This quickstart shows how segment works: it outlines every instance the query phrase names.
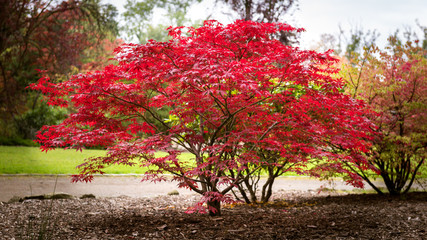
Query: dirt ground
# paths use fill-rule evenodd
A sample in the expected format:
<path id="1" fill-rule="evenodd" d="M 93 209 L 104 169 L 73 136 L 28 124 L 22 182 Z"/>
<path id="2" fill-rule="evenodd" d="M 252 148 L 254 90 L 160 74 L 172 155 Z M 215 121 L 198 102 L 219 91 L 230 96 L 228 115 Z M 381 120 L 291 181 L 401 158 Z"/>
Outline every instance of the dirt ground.
<path id="1" fill-rule="evenodd" d="M 44 233 L 55 239 L 427 239 L 427 193 L 411 193 L 404 198 L 363 194 L 352 195 L 328 191 L 317 193 L 306 191 L 277 191 L 271 204 L 250 206 L 241 204 L 223 206 L 221 217 L 212 217 L 205 215 L 184 213 L 186 208 L 192 205 L 200 198 L 196 195 L 161 196 L 144 198 L 120 197 L 110 198 L 54 200 L 27 200 L 20 202 L 0 204 L 0 239 L 29 239 L 36 235 L 41 226 L 46 226 Z"/>

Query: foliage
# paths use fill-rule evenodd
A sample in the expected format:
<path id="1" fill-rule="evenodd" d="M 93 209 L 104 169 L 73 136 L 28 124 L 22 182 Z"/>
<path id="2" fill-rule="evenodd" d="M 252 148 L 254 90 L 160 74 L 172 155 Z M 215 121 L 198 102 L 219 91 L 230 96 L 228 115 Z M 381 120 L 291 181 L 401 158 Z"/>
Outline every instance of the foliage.
<path id="1" fill-rule="evenodd" d="M 418 41 L 402 43 L 395 35 L 389 39 L 389 45 L 385 50 L 381 50 L 377 47 L 366 48 L 363 57 L 354 58 L 343 70 L 343 74 L 348 82 L 346 90 L 355 97 L 366 100 L 368 104 L 377 111 L 379 115 L 374 115 L 370 118 L 379 126 L 376 130 L 380 135 L 372 141 L 373 147 L 368 155 L 369 163 L 377 168 L 387 187 L 388 191 L 392 194 L 408 193 L 420 169 L 425 162 L 427 141 L 426 131 L 427 101 L 427 68 L 426 51 L 420 46 Z M 357 164 L 347 166 L 353 171 L 364 179 L 375 189 L 380 193 L 383 192 L 370 181 L 371 174 Z"/>
<path id="2" fill-rule="evenodd" d="M 19 135 L 26 139 L 35 139 L 36 133 L 38 131 L 45 125 L 59 124 L 61 120 L 65 118 L 67 111 L 43 104 L 39 104 L 39 106 L 26 112 L 15 118 L 16 129 L 17 129 Z"/>
<path id="3" fill-rule="evenodd" d="M 17 137 L 10 137 L 0 136 L 0 145 L 5 146 L 35 146 L 33 147 L 40 146 L 32 140 L 30 139 L 25 139 Z"/>
<path id="4" fill-rule="evenodd" d="M 76 75 L 67 81 L 56 84 L 46 77 L 31 85 L 32 89 L 41 91 L 47 98 L 49 105 L 72 106 L 77 110 L 59 125 L 45 126 L 38 135 L 38 140 L 45 151 L 58 147 L 80 148 L 101 145 L 109 148 L 106 156 L 87 159 L 80 167 L 80 174 L 73 177 L 75 181 L 92 181 L 92 174 L 103 173 L 105 167 L 113 164 L 134 165 L 137 159 L 140 165 L 149 168 L 144 180 L 160 181 L 165 179 L 162 173 L 171 173 L 179 184 L 204 196 L 194 210 L 207 211 L 212 215 L 220 215 L 220 202 L 231 202 L 230 191 L 265 165 L 280 166 L 283 160 L 293 162 L 304 162 L 311 158 L 328 158 L 340 167 L 342 161 L 364 161 L 360 153 L 367 149 L 365 138 L 371 138 L 371 123 L 364 117 L 366 109 L 363 101 L 357 101 L 342 93 L 342 82 L 328 75 L 338 71 L 330 66 L 337 61 L 326 53 L 300 50 L 283 44 L 270 36 L 281 31 L 300 31 L 285 24 L 277 23 L 260 23 L 240 20 L 225 26 L 215 21 L 206 21 L 201 28 L 190 28 L 184 34 L 181 27 L 170 29 L 171 41 L 167 42 L 150 41 L 145 45 L 126 44 L 116 49 L 118 65 L 109 65 L 102 71 Z M 257 154 L 261 151 L 271 152 L 280 155 L 280 159 L 271 161 L 264 159 Z M 346 150 L 345 154 L 332 152 L 328 148 L 329 144 L 339 145 Z M 185 150 L 194 156 L 192 163 L 177 157 Z M 162 109 L 169 109 L 169 119 L 163 119 L 156 113 Z M 168 152 L 167 156 L 160 157 L 153 155 L 157 151 Z M 361 179 L 353 178 L 348 181 L 357 185 Z M 162 124 L 164 129 L 156 128 L 155 122 Z"/>
<path id="5" fill-rule="evenodd" d="M 62 1 L 33 0 L 27 1 L 15 0 L 2 1 L 0 9 L 0 40 L 0 110 L 2 131 L 0 135 L 9 137 L 15 134 L 10 128 L 18 124 L 22 116 L 27 110 L 36 111 L 38 96 L 27 92 L 25 88 L 31 83 L 37 81 L 39 75 L 36 69 L 43 69 L 56 78 L 66 77 L 74 67 L 83 72 L 87 61 L 93 62 L 95 51 L 89 49 L 101 42 L 108 39 L 117 32 L 117 24 L 113 19 L 116 10 L 110 5 L 101 5 L 98 0 Z"/>

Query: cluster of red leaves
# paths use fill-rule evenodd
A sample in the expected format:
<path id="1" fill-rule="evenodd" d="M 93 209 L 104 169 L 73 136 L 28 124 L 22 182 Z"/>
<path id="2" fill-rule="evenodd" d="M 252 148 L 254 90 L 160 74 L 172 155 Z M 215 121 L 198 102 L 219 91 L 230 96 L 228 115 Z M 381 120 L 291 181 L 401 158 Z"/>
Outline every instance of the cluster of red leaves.
<path id="1" fill-rule="evenodd" d="M 109 146 L 108 156 L 90 159 L 80 167 L 81 173 L 74 180 L 91 180 L 91 174 L 102 173 L 102 168 L 111 164 L 133 164 L 138 160 L 140 165 L 150 167 L 146 179 L 163 180 L 161 173 L 172 173 L 181 187 L 186 187 L 204 195 L 207 202 L 228 201 L 227 192 L 249 175 L 243 173 L 249 165 L 261 166 L 266 163 L 261 161 L 257 153 L 260 149 L 276 152 L 282 157 L 296 161 L 305 161 L 309 158 L 327 158 L 339 167 L 342 161 L 364 161 L 360 154 L 368 149 L 365 140 L 370 138 L 372 124 L 367 120 L 365 104 L 341 93 L 342 81 L 331 77 L 337 70 L 331 66 L 337 61 L 327 53 L 318 53 L 284 45 L 270 36 L 280 31 L 302 31 L 281 23 L 260 23 L 240 20 L 225 26 L 215 21 L 206 21 L 201 28 L 188 28 L 185 33 L 183 27 L 170 29 L 171 40 L 167 42 L 151 41 L 144 45 L 126 44 L 116 49 L 118 65 L 107 66 L 103 71 L 77 75 L 65 82 L 54 84 L 43 78 L 31 88 L 44 92 L 50 104 L 65 106 L 69 103 L 77 110 L 59 125 L 46 127 L 37 135 L 43 150 L 59 147 L 82 148 L 86 146 Z M 171 147 L 178 145 L 195 156 L 190 162 L 177 158 L 181 152 Z M 170 119 L 166 121 L 158 114 L 158 110 L 168 110 Z M 153 154 L 158 151 L 168 152 L 167 156 L 158 157 Z M 342 151 L 338 152 L 330 150 L 337 145 Z M 165 130 L 156 127 L 155 122 L 162 125 Z"/>

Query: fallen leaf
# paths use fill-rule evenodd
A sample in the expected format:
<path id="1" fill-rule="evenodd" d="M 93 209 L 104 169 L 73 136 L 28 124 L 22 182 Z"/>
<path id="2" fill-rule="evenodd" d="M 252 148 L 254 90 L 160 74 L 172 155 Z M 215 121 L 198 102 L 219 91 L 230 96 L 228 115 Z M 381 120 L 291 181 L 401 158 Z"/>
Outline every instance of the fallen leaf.
<path id="1" fill-rule="evenodd" d="M 159 227 L 156 228 L 159 230 L 165 230 L 169 227 L 165 224 Z"/>

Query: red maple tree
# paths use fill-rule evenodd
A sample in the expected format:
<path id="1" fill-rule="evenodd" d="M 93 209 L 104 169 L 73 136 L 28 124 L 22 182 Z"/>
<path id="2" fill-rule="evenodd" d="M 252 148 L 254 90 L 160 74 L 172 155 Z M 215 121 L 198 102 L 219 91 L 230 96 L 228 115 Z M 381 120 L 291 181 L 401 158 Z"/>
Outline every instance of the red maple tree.
<path id="1" fill-rule="evenodd" d="M 88 159 L 79 167 L 81 172 L 72 179 L 76 181 L 91 181 L 96 173 L 103 173 L 103 168 L 112 164 L 139 165 L 148 168 L 144 180 L 160 181 L 167 179 L 162 173 L 170 173 L 179 185 L 203 195 L 202 200 L 192 210 L 207 211 L 212 215 L 220 215 L 220 202 L 232 202 L 230 191 L 265 166 L 270 166 L 280 171 L 284 160 L 303 162 L 310 158 L 325 158 L 334 159 L 338 167 L 342 158 L 354 161 L 364 161 L 360 154 L 368 148 L 365 140 L 370 138 L 372 125 L 364 115 L 366 110 L 364 102 L 353 99 L 341 92 L 343 81 L 329 76 L 337 71 L 332 65 L 336 60 L 327 53 L 318 53 L 284 45 L 270 36 L 281 31 L 303 31 L 282 23 L 260 23 L 240 20 L 225 26 L 215 21 L 206 21 L 201 28 L 188 28 L 185 32 L 183 27 L 170 29 L 171 40 L 167 42 L 151 41 L 144 45 L 125 44 L 115 50 L 118 64 L 108 66 L 102 71 L 76 75 L 67 81 L 55 84 L 43 77 L 32 88 L 44 92 L 49 104 L 74 107 L 75 111 L 63 123 L 53 126 L 45 126 L 37 136 L 43 150 L 61 147 L 81 149 L 90 146 L 108 146 L 108 155 Z M 183 150 L 193 154 L 193 159 L 185 160 L 178 157 Z M 339 145 L 345 150 L 338 153 L 330 150 L 331 143 Z M 167 111 L 169 118 L 164 120 L 159 111 Z M 155 156 L 158 151 L 166 152 L 166 156 Z M 266 158 L 262 156 L 263 152 L 277 158 Z M 354 177 L 353 182 L 357 184 L 360 179 Z"/>
<path id="2" fill-rule="evenodd" d="M 388 45 L 384 51 L 375 46 L 365 50 L 363 56 L 352 59 L 342 72 L 348 82 L 347 91 L 353 96 L 365 100 L 378 114 L 370 117 L 377 126 L 376 130 L 379 134 L 372 141 L 372 149 L 367 155 L 370 165 L 377 169 L 376 175 L 355 163 L 351 163 L 346 166 L 356 174 L 360 176 L 380 194 L 384 192 L 371 180 L 380 175 L 389 193 L 395 195 L 407 193 L 412 187 L 414 182 L 419 175 L 421 168 L 425 166 L 427 139 L 427 115 L 426 111 L 427 107 L 427 68 L 426 51 L 417 40 L 404 42 L 393 36 L 388 39 Z"/>

